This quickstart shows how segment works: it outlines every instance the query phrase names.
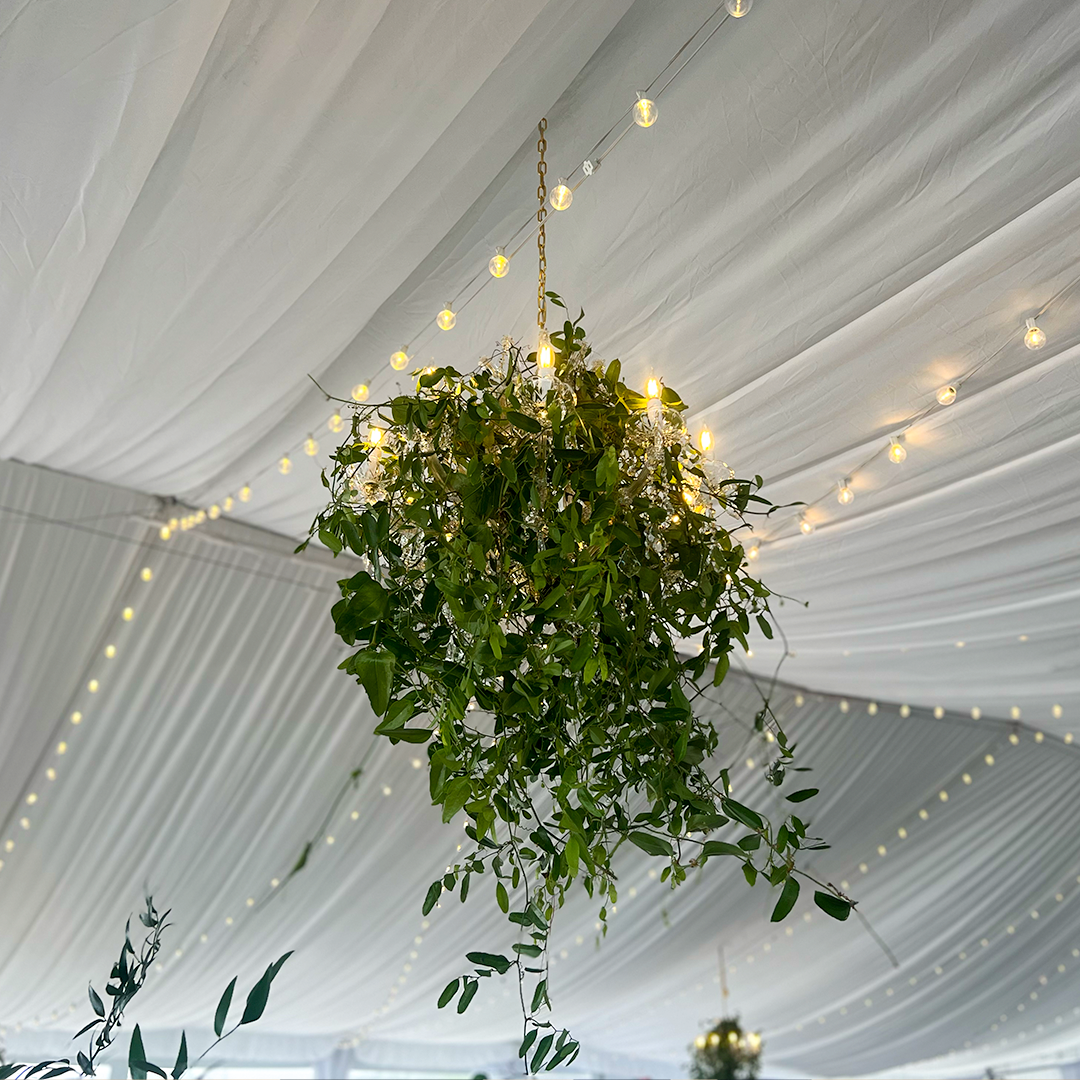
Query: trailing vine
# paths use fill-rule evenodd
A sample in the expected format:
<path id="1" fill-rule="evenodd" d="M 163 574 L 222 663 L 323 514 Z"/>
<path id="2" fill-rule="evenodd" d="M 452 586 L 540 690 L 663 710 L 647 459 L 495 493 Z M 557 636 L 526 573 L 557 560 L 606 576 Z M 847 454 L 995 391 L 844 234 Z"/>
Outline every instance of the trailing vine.
<path id="1" fill-rule="evenodd" d="M 735 858 L 751 887 L 761 878 L 780 891 L 772 918 L 786 917 L 800 893 L 799 853 L 824 846 L 793 811 L 777 824 L 732 797 L 728 769 L 714 763 L 719 732 L 694 714 L 693 700 L 726 677 L 732 648 L 746 648 L 752 628 L 773 637 L 768 589 L 751 575 L 739 537 L 753 516 L 771 511 L 758 478 L 741 479 L 691 442 L 678 393 L 654 380 L 644 396 L 622 382 L 620 364 L 594 361 L 579 316 L 550 337 L 555 366 L 537 371 L 536 357 L 508 338 L 470 374 L 445 365 L 419 371 L 414 392 L 353 409 L 351 431 L 322 479 L 331 497 L 307 538 L 360 557 L 362 568 L 340 582 L 342 597 L 332 612 L 337 633 L 356 651 L 340 666 L 362 684 L 380 721 L 375 731 L 393 741 L 426 744 L 431 798 L 447 823 L 463 812 L 472 849 L 428 888 L 424 914 L 452 891 L 464 901 L 477 878 L 491 880 L 496 904 L 520 933 L 511 955 L 470 950 L 472 970 L 448 984 L 437 1003 L 465 1012 L 486 977 L 516 974 L 524 1019 L 520 1055 L 533 1071 L 573 1061 L 579 1044 L 551 1023 L 547 952 L 554 919 L 576 880 L 596 902 L 603 931 L 619 891 L 614 855 L 625 843 L 665 861 L 661 877 L 673 887 L 712 858 Z M 771 733 L 776 751 L 767 779 L 779 788 L 795 765 L 792 747 L 765 698 L 754 728 Z M 846 919 L 852 901 L 821 882 L 814 901 L 833 918 Z M 818 793 L 806 787 L 786 795 L 796 805 Z M 721 840 L 722 828 L 742 835 Z"/>

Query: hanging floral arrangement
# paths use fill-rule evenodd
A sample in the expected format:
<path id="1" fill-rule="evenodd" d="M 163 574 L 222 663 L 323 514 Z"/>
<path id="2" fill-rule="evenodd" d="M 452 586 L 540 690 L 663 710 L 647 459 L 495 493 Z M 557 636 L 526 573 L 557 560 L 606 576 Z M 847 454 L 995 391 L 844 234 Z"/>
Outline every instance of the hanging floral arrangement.
<path id="1" fill-rule="evenodd" d="M 429 887 L 423 911 L 455 891 L 462 900 L 483 881 L 520 936 L 510 956 L 478 950 L 467 954 L 475 969 L 449 984 L 438 1003 L 465 1011 L 484 977 L 511 971 L 528 983 L 521 1054 L 533 1070 L 572 1060 L 578 1044 L 544 1017 L 550 1005 L 546 950 L 554 921 L 575 881 L 595 900 L 602 928 L 618 896 L 617 849 L 628 844 L 664 862 L 661 877 L 673 887 L 716 856 L 737 860 L 750 886 L 762 878 L 779 893 L 772 918 L 783 919 L 800 894 L 799 852 L 819 846 L 795 812 L 776 823 L 731 796 L 727 769 L 714 762 L 719 732 L 693 709 L 703 687 L 724 681 L 732 648 L 745 648 L 752 629 L 772 637 L 768 588 L 750 575 L 740 538 L 750 515 L 769 511 L 757 477 L 743 480 L 692 444 L 677 391 L 651 379 L 644 395 L 623 383 L 619 363 L 595 360 L 579 315 L 528 355 L 510 338 L 466 375 L 448 366 L 423 369 L 413 391 L 382 403 L 355 406 L 351 430 L 324 479 L 331 501 L 311 530 L 330 550 L 361 556 L 363 568 L 340 582 L 342 597 L 332 609 L 337 633 L 356 650 L 341 666 L 364 686 L 386 739 L 426 745 L 431 797 L 447 822 L 464 813 L 471 850 Z M 792 750 L 765 702 L 753 723 L 776 740 L 768 780 L 781 787 L 792 763 Z M 846 919 L 851 903 L 824 884 L 814 899 L 831 916 Z M 806 787 L 786 796 L 795 805 L 817 793 Z"/>
<path id="2" fill-rule="evenodd" d="M 707 1031 L 697 1036 L 692 1048 L 689 1076 L 695 1080 L 754 1080 L 758 1077 L 762 1042 L 760 1035 L 756 1032 L 744 1032 L 737 1017 L 725 1017 L 717 1022 Z"/>

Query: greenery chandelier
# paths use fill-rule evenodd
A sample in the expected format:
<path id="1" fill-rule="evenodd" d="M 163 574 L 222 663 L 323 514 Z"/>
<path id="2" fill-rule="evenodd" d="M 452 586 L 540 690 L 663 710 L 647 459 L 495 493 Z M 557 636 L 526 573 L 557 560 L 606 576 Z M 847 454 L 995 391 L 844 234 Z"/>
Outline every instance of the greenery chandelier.
<path id="1" fill-rule="evenodd" d="M 519 933 L 509 956 L 480 950 L 466 954 L 474 969 L 448 985 L 438 1003 L 465 1011 L 483 978 L 515 970 L 525 1016 L 521 1055 L 532 1070 L 574 1060 L 578 1043 L 549 1022 L 547 948 L 553 923 L 575 880 L 594 898 L 602 928 L 619 893 L 614 854 L 625 842 L 664 861 L 661 878 L 673 887 L 716 855 L 737 859 L 750 886 L 760 877 L 780 890 L 772 919 L 783 919 L 799 896 L 798 852 L 821 845 L 794 812 L 777 824 L 732 797 L 727 769 L 713 762 L 719 732 L 693 712 L 704 686 L 723 682 L 734 646 L 745 648 L 752 626 L 771 638 L 768 588 L 750 575 L 740 536 L 751 514 L 768 512 L 759 477 L 743 480 L 691 442 L 678 392 L 651 378 L 643 395 L 623 383 L 619 361 L 596 360 L 579 316 L 549 334 L 545 307 L 565 305 L 544 287 L 543 124 L 538 234 L 541 257 L 537 350 L 528 351 L 508 337 L 470 373 L 439 365 L 418 372 L 414 390 L 380 403 L 355 405 L 351 431 L 323 478 L 331 499 L 311 530 L 334 553 L 349 549 L 364 567 L 340 582 L 343 598 L 332 607 L 337 634 L 357 650 L 341 666 L 364 686 L 380 722 L 375 731 L 393 741 L 426 744 L 432 798 L 447 822 L 464 813 L 471 849 L 427 890 L 425 914 L 453 890 L 464 900 L 479 877 L 492 880 L 496 902 Z M 776 753 L 766 775 L 779 788 L 792 764 L 792 749 L 765 701 L 753 724 L 772 733 Z M 846 919 L 851 902 L 824 884 L 814 898 L 829 915 Z M 817 794 L 809 787 L 786 796 L 796 804 Z"/>

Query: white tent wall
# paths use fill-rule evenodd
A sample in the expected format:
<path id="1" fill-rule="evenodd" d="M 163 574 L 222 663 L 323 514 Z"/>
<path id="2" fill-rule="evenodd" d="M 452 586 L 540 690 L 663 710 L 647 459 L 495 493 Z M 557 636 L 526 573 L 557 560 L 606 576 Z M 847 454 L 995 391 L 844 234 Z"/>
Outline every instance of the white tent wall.
<path id="1" fill-rule="evenodd" d="M 415 357 L 467 366 L 503 334 L 533 332 L 534 250 L 527 243 L 505 280 L 489 282 L 444 335 L 430 321 L 533 210 L 536 119 L 549 116 L 549 179 L 572 170 L 716 4 L 612 1 L 31 0 L 1 9 L 0 119 L 0 458 L 0 516 L 0 809 L 12 851 L 0 851 L 0 1019 L 13 1052 L 68 1029 L 88 976 L 101 980 L 144 882 L 176 909 L 166 968 L 144 994 L 149 1029 L 202 1026 L 228 978 L 253 979 L 279 952 L 295 947 L 264 1020 L 234 1052 L 244 1061 L 323 1061 L 340 1039 L 363 1035 L 355 1061 L 418 1068 L 505 1049 L 514 1032 L 512 1001 L 488 986 L 464 1019 L 432 1005 L 468 947 L 498 944 L 483 903 L 445 905 L 422 931 L 418 900 L 458 843 L 430 806 L 408 747 L 377 746 L 304 874 L 264 905 L 373 739 L 367 701 L 342 673 L 328 615 L 340 569 L 316 553 L 289 554 L 320 504 L 331 407 L 306 376 L 341 394 L 366 379 L 376 400 L 409 381 L 385 362 L 407 340 Z M 817 531 L 801 537 L 792 510 L 762 525 L 761 578 L 797 601 L 777 608 L 789 643 L 780 705 L 824 789 L 814 820 L 835 846 L 819 858 L 822 875 L 848 882 L 902 966 L 896 971 L 861 927 L 814 920 L 770 939 L 766 900 L 719 866 L 670 896 L 631 858 L 610 939 L 594 951 L 591 910 L 576 901 L 559 927 L 558 1013 L 582 1038 L 594 1070 L 680 1068 L 697 1023 L 718 1014 L 715 946 L 728 947 L 735 1006 L 765 1033 L 769 1069 L 828 1074 L 973 1075 L 988 1065 L 1080 1058 L 1077 798 L 1078 592 L 1080 268 L 1080 14 L 1068 0 L 757 0 L 749 18 L 727 21 L 661 97 L 659 123 L 630 133 L 548 228 L 549 285 L 586 310 L 594 348 L 636 378 L 668 377 L 741 475 L 761 473 L 775 502 L 805 500 Z M 206 507 L 248 482 L 254 493 L 231 520 L 160 542 L 161 494 Z M 838 506 L 835 485 L 981 359 L 956 401 L 911 429 L 902 466 L 878 458 L 854 476 L 855 503 Z M 734 675 L 722 700 L 742 716 L 753 714 L 754 685 Z M 783 646 L 757 640 L 748 670 L 768 678 Z M 1019 343 L 1023 320 L 1047 305 L 1040 353 Z M 294 448 L 311 432 L 323 445 L 314 462 Z M 1023 717 L 1018 747 L 1006 740 L 1013 708 Z M 287 448 L 297 460 L 286 477 L 274 465 Z"/>
<path id="2" fill-rule="evenodd" d="M 31 705 L 5 711 L 3 837 L 16 841 L 0 874 L 0 1009 L 11 1050 L 62 1050 L 85 1010 L 85 981 L 103 978 L 144 885 L 174 910 L 166 947 L 135 1014 L 157 1043 L 182 1024 L 205 1033 L 217 996 L 234 973 L 251 982 L 268 962 L 293 947 L 263 1022 L 225 1052 L 247 1062 L 321 1062 L 341 1039 L 360 1038 L 354 1061 L 408 1070 L 511 1059 L 517 1005 L 508 985 L 486 984 L 470 1013 L 437 1012 L 432 1002 L 471 948 L 506 948 L 508 928 L 481 902 L 445 901 L 423 926 L 420 899 L 461 840 L 460 824 L 442 826 L 411 747 L 374 740 L 366 698 L 335 666 L 344 652 L 330 632 L 327 609 L 340 568 L 273 550 L 264 534 L 230 522 L 162 544 L 147 524 L 153 501 L 103 485 L 9 462 L 0 468 L 0 602 L 5 618 L 3 701 Z M 803 898 L 789 933 L 767 921 L 771 898 L 747 887 L 736 867 L 715 862 L 675 893 L 649 876 L 650 860 L 627 852 L 620 863 L 620 899 L 607 940 L 597 946 L 592 906 L 580 896 L 558 917 L 552 974 L 559 1015 L 581 1037 L 596 1072 L 678 1072 L 697 1025 L 721 1011 L 716 950 L 726 949 L 734 1004 L 749 1024 L 766 1030 L 768 1064 L 783 1071 L 858 1075 L 925 1058 L 960 1075 L 1000 1055 L 996 1023 L 1014 1051 L 1080 1045 L 1080 1018 L 1074 1009 L 1080 862 L 1080 788 L 1073 782 L 1080 749 L 1010 722 L 880 708 L 780 686 L 776 712 L 822 788 L 812 825 L 834 845 L 812 861 L 820 879 L 848 883 L 869 921 L 897 956 L 897 969 L 857 920 L 834 924 Z M 771 803 L 761 772 L 744 761 L 768 748 L 745 727 L 759 706 L 758 685 L 737 672 L 701 702 L 726 728 L 720 759 L 735 766 L 735 790 L 757 806 Z M 339 786 L 373 743 L 363 774 L 318 833 Z M 318 840 L 306 869 L 277 889 L 311 836 Z"/>

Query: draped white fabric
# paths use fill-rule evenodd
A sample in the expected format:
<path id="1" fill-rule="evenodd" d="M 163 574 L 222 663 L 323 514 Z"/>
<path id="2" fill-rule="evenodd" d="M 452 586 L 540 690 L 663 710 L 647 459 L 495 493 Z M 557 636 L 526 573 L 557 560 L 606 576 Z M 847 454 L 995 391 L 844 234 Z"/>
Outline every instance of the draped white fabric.
<path id="1" fill-rule="evenodd" d="M 488 1047 L 493 1069 L 513 1057 L 513 1012 L 498 988 L 461 1019 L 431 1006 L 467 946 L 501 932 L 479 900 L 419 928 L 418 895 L 454 852 L 404 748 L 378 747 L 307 871 L 263 908 L 271 879 L 283 876 L 371 739 L 363 694 L 341 674 L 327 613 L 338 569 L 289 551 L 319 505 L 330 408 L 307 375 L 341 396 L 365 379 L 375 400 L 408 381 L 385 362 L 396 347 L 465 367 L 503 333 L 529 334 L 535 283 L 530 245 L 440 334 L 430 321 L 529 214 L 535 192 L 535 120 L 549 116 L 549 178 L 570 172 L 715 5 L 618 0 L 371 0 L 13 0 L 0 8 L 0 457 L 51 469 L 3 466 L 0 798 L 12 851 L 0 853 L 0 1022 L 68 1031 L 67 1005 L 104 966 L 145 879 L 176 908 L 178 948 L 145 1004 L 150 1028 L 202 1022 L 227 978 L 297 946 L 257 1038 L 365 1036 L 355 1060 L 418 1067 L 450 1060 L 450 1044 Z M 631 860 L 613 935 L 595 952 L 586 906 L 565 919 L 558 1010 L 583 1038 L 595 1069 L 678 1069 L 698 1022 L 718 1013 L 715 946 L 729 947 L 735 1005 L 766 1034 L 769 1067 L 798 1073 L 977 1072 L 987 1065 L 1080 1056 L 1076 992 L 1076 751 L 1064 743 L 1080 707 L 1079 455 L 1080 264 L 1072 238 L 1080 222 L 1080 13 L 1066 0 L 758 0 L 747 19 L 728 20 L 661 97 L 658 124 L 630 132 L 548 229 L 549 284 L 587 312 L 593 347 L 639 380 L 654 372 L 677 386 L 740 474 L 761 473 L 775 502 L 806 501 L 816 532 L 800 536 L 791 510 L 762 525 L 761 577 L 791 601 L 779 609 L 791 653 L 783 678 L 823 696 L 783 704 L 827 794 L 815 817 L 833 844 L 821 873 L 847 879 L 902 966 L 895 972 L 861 927 L 813 922 L 770 940 L 765 900 L 719 869 L 669 897 Z M 161 544 L 159 494 L 205 507 L 250 481 L 254 495 L 231 522 Z M 932 410 L 908 432 L 901 466 L 874 455 L 902 424 L 983 359 L 952 407 Z M 1027 352 L 1018 332 L 1044 306 L 1045 349 Z M 1004 741 L 1012 709 L 1047 737 Z M 771 673 L 781 646 L 759 641 L 749 668 Z M 742 681 L 723 691 L 737 712 L 749 710 L 754 691 Z M 841 508 L 834 487 L 850 474 L 856 502 Z M 313 462 L 297 448 L 309 431 L 323 446 Z M 296 465 L 286 477 L 274 465 L 287 449 Z"/>

